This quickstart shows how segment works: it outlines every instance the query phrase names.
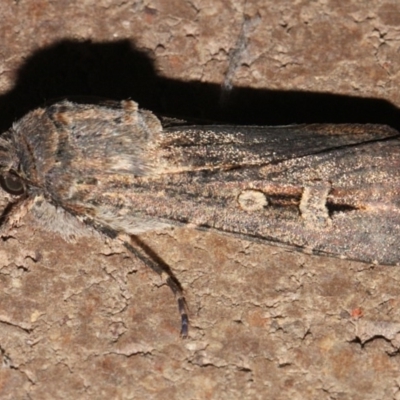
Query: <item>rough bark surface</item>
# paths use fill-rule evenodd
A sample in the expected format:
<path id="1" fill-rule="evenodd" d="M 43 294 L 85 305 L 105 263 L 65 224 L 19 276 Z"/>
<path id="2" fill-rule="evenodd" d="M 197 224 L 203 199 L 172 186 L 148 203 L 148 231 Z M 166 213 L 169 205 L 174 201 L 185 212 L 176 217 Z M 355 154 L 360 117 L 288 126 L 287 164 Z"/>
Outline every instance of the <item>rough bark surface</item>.
<path id="1" fill-rule="evenodd" d="M 179 319 L 172 293 L 154 273 L 115 244 L 102 238 L 85 239 L 73 245 L 41 229 L 29 214 L 0 243 L 0 399 L 270 399 L 400 399 L 400 288 L 400 269 L 308 255 L 187 228 L 171 230 L 141 237 L 172 269 L 184 287 L 192 319 L 189 340 L 179 339 Z M 231 0 L 151 1 L 81 0 L 77 1 L 7 0 L 0 2 L 0 128 L 5 131 L 13 121 L 50 98 L 72 95 L 94 95 L 117 99 L 130 97 L 146 107 L 160 113 L 232 122 L 279 124 L 302 122 L 377 122 L 399 128 L 400 82 L 400 4 L 378 0 L 368 2 Z"/>

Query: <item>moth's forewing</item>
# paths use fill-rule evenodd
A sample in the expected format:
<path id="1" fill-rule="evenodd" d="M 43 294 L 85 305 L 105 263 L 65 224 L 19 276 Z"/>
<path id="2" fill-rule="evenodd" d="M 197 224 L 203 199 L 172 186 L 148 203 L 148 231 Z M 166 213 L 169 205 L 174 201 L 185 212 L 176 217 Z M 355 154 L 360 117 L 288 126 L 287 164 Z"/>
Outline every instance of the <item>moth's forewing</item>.
<path id="1" fill-rule="evenodd" d="M 160 164 L 164 167 L 155 174 L 133 180 L 128 196 L 130 208 L 141 214 L 166 221 L 188 223 L 303 248 L 315 252 L 369 262 L 375 262 L 392 265 L 400 262 L 398 243 L 400 236 L 400 142 L 397 132 L 384 126 L 330 125 L 274 128 L 237 128 L 216 134 L 213 129 L 198 131 L 173 130 L 165 133 L 166 140 L 160 150 Z M 112 195 L 104 192 L 100 197 Z"/>
<path id="2" fill-rule="evenodd" d="M 400 141 L 398 132 L 385 126 L 363 125 L 309 125 L 309 126 L 249 128 L 237 128 L 239 139 L 229 131 L 230 143 L 221 144 L 220 149 L 213 140 L 209 143 L 212 150 L 198 149 L 198 163 L 203 162 L 209 170 L 187 175 L 186 180 L 175 176 L 176 182 L 169 182 L 169 209 L 175 198 L 182 199 L 176 207 L 175 219 L 184 218 L 204 226 L 284 243 L 317 252 L 369 262 L 388 264 L 400 264 L 400 252 L 398 246 L 400 234 Z M 213 171 L 207 164 L 211 152 L 221 153 L 219 167 L 229 166 L 231 159 L 233 169 Z M 245 160 L 241 166 L 239 159 Z M 192 207 L 194 201 L 198 206 Z"/>

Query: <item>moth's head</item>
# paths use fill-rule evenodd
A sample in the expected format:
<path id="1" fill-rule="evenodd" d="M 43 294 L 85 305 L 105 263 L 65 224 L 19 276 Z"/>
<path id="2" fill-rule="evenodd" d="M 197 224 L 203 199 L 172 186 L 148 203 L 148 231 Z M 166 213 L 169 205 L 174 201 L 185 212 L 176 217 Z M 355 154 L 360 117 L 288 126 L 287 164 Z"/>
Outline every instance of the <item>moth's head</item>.
<path id="1" fill-rule="evenodd" d="M 13 144 L 9 137 L 8 131 L 0 137 L 0 187 L 8 193 L 12 195 L 22 195 L 25 191 L 25 187 L 23 181 L 20 177 L 18 173 L 18 163 L 17 158 Z"/>

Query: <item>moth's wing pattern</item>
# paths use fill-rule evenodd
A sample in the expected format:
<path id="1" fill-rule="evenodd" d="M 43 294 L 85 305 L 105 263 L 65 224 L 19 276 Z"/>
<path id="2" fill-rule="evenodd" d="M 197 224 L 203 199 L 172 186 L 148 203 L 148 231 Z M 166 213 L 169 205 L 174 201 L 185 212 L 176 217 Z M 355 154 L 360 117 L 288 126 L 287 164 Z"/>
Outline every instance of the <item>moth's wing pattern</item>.
<path id="1" fill-rule="evenodd" d="M 170 127 L 160 132 L 156 145 L 148 155 L 155 162 L 144 176 L 124 176 L 125 185 L 121 185 L 121 175 L 108 175 L 104 186 L 94 186 L 85 200 L 85 204 L 98 205 L 94 219 L 107 226 L 123 221 L 125 231 L 134 234 L 143 228 L 155 229 L 159 226 L 191 223 L 203 228 L 216 229 L 225 233 L 237 234 L 258 240 L 266 240 L 316 253 L 364 261 L 392 265 L 400 262 L 400 257 L 397 243 L 400 236 L 400 152 L 398 132 L 385 126 L 367 125 L 302 125 L 285 127 Z"/>
<path id="2" fill-rule="evenodd" d="M 205 145 L 198 145 L 199 140 L 181 145 L 185 130 L 171 130 L 171 136 L 177 135 L 181 139 L 174 141 L 167 153 L 173 165 L 183 169 L 187 165 L 187 174 L 169 175 L 160 186 L 158 180 L 144 182 L 155 194 L 161 190 L 169 196 L 150 209 L 143 206 L 142 210 L 151 215 L 153 209 L 158 209 L 158 216 L 196 223 L 201 226 L 285 244 L 312 252 L 357 260 L 392 265 L 400 263 L 400 252 L 398 246 L 400 235 L 400 140 L 398 132 L 388 127 L 373 125 L 302 125 L 289 127 L 232 127 L 220 140 L 214 138 Z M 204 127 L 193 131 L 193 136 L 206 137 L 209 130 L 215 136 L 216 130 Z M 143 191 L 137 205 L 146 203 L 147 189 Z M 179 204 L 173 201 L 179 197 Z"/>

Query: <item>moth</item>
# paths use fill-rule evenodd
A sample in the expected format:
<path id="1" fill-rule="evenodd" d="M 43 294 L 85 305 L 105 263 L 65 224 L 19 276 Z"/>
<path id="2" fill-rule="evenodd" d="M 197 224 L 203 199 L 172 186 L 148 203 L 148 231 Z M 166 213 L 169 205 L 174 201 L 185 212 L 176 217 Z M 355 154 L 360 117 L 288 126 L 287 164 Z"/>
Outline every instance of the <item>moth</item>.
<path id="1" fill-rule="evenodd" d="M 14 213 L 21 208 L 32 213 L 46 229 L 59 233 L 67 240 L 82 236 L 87 228 L 124 242 L 125 247 L 163 277 L 176 296 L 181 317 L 181 335 L 188 335 L 188 317 L 182 288 L 170 269 L 136 237 L 142 232 L 189 224 L 204 229 L 212 229 L 258 241 L 267 241 L 313 253 L 388 265 L 398 265 L 400 261 L 400 134 L 395 130 L 384 125 L 318 124 L 271 127 L 259 126 L 186 125 L 179 121 L 166 118 L 160 119 L 131 100 L 90 104 L 64 100 L 30 112 L 0 136 L 0 184 L 10 197 L 10 205 L 5 208 L 2 218 L 6 225 L 12 223 Z"/>

